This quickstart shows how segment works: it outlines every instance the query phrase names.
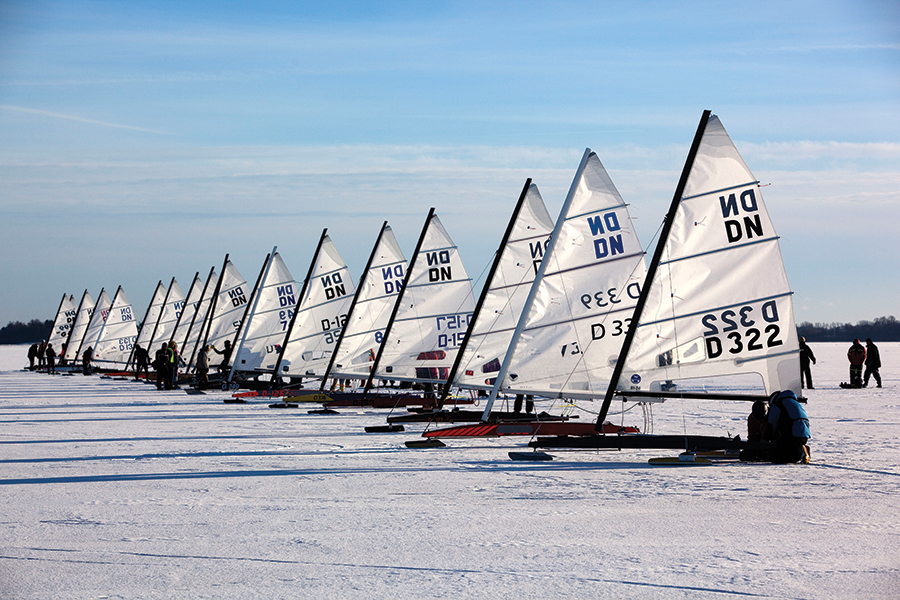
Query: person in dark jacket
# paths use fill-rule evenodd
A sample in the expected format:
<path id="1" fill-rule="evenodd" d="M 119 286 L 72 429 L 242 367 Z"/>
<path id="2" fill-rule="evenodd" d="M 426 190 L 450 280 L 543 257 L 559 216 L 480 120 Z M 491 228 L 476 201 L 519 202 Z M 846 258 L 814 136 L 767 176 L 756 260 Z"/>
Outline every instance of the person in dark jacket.
<path id="1" fill-rule="evenodd" d="M 29 370 L 34 370 L 35 368 L 34 362 L 37 357 L 38 349 L 38 344 L 35 343 L 30 346 L 28 352 L 29 366 Z"/>
<path id="2" fill-rule="evenodd" d="M 56 373 L 55 366 L 56 351 L 53 348 L 52 343 L 48 343 L 45 350 L 45 355 L 48 367 L 48 373 Z"/>
<path id="3" fill-rule="evenodd" d="M 870 377 L 874 377 L 878 388 L 882 388 L 882 383 L 879 371 L 881 364 L 879 351 L 876 345 L 872 342 L 871 338 L 866 338 L 866 345 L 865 373 L 864 376 L 863 387 L 867 387 Z"/>
<path id="4" fill-rule="evenodd" d="M 860 343 L 859 339 L 855 339 L 847 354 L 850 365 L 850 386 L 858 388 L 863 387 L 862 374 L 863 370 L 862 367 L 866 360 L 866 349 Z"/>
<path id="5" fill-rule="evenodd" d="M 139 344 L 136 344 L 134 350 L 134 356 L 136 365 L 135 380 L 138 381 L 142 372 L 144 373 L 145 378 L 149 377 L 149 367 L 150 359 L 149 352 Z"/>
<path id="6" fill-rule="evenodd" d="M 809 447 L 806 445 L 811 434 L 808 417 L 793 391 L 785 390 L 771 394 L 767 420 L 768 426 L 767 430 L 775 446 L 770 455 L 771 463 L 792 463 L 801 462 L 805 464 L 809 463 Z"/>
<path id="7" fill-rule="evenodd" d="M 162 390 L 166 384 L 168 369 L 167 344 L 163 344 L 156 352 L 152 365 L 156 371 L 156 384 L 158 390 Z"/>
<path id="8" fill-rule="evenodd" d="M 227 373 L 229 369 L 230 356 L 231 356 L 233 349 L 230 340 L 224 340 L 224 350 L 220 351 L 214 346 L 210 346 L 211 350 L 223 356 L 222 362 L 216 367 L 221 377 L 224 377 Z"/>
<path id="9" fill-rule="evenodd" d="M 815 365 L 816 359 L 812 351 L 807 344 L 804 337 L 799 337 L 799 351 L 801 369 L 800 373 L 801 379 L 801 388 L 804 387 L 804 377 L 805 379 L 805 387 L 808 389 L 814 389 L 811 373 L 810 362 Z"/>
<path id="10" fill-rule="evenodd" d="M 765 401 L 758 400 L 753 403 L 751 414 L 747 417 L 748 437 L 748 442 L 756 442 L 769 441 L 769 433 L 767 421 L 767 406 Z M 763 461 L 767 459 L 767 454 L 766 450 L 745 449 L 740 451 L 739 458 L 742 461 Z"/>
<path id="11" fill-rule="evenodd" d="M 82 366 L 84 375 L 92 375 L 92 369 L 93 349 L 90 345 L 82 354 Z"/>

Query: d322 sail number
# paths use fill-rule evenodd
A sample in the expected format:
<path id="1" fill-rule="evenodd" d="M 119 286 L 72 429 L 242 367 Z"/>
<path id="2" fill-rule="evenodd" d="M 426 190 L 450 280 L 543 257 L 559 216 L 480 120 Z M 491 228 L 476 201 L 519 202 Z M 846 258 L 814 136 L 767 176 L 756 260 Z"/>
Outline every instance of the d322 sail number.
<path id="1" fill-rule="evenodd" d="M 719 313 L 709 313 L 703 316 L 701 320 L 705 328 L 704 334 L 708 358 L 718 358 L 726 349 L 731 355 L 736 355 L 758 351 L 783 345 L 776 302 L 770 301 L 765 303 L 758 309 L 751 306 L 745 306 L 738 309 L 727 309 Z"/>

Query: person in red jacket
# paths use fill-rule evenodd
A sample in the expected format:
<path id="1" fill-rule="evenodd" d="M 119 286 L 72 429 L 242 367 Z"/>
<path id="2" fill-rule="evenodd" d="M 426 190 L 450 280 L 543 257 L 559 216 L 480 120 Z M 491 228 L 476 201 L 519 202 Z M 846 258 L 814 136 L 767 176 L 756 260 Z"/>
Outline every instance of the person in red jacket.
<path id="1" fill-rule="evenodd" d="M 860 339 L 855 339 L 847 354 L 850 365 L 850 386 L 860 388 L 863 386 L 862 375 L 862 368 L 866 358 L 866 350 L 860 343 Z"/>

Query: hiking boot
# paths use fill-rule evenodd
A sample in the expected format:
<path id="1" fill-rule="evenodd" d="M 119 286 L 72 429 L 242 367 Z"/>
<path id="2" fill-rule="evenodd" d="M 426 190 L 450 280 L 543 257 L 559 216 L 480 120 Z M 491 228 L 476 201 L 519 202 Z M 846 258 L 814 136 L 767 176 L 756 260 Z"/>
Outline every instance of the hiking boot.
<path id="1" fill-rule="evenodd" d="M 800 462 L 803 464 L 809 464 L 810 462 L 811 456 L 810 449 L 808 445 L 803 445 L 803 453 L 804 455 Z"/>

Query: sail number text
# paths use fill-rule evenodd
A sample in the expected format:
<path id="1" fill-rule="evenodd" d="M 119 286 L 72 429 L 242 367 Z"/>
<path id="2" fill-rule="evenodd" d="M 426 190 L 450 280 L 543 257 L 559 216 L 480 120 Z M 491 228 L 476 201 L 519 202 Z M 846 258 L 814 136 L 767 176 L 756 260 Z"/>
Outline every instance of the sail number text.
<path id="1" fill-rule="evenodd" d="M 745 306 L 734 310 L 728 309 L 718 313 L 709 313 L 700 318 L 705 328 L 704 333 L 708 358 L 717 358 L 726 350 L 733 355 L 756 351 L 783 345 L 783 340 L 779 338 L 780 330 L 776 301 L 768 301 L 758 310 L 751 306 Z M 723 337 L 726 341 L 723 348 Z"/>

